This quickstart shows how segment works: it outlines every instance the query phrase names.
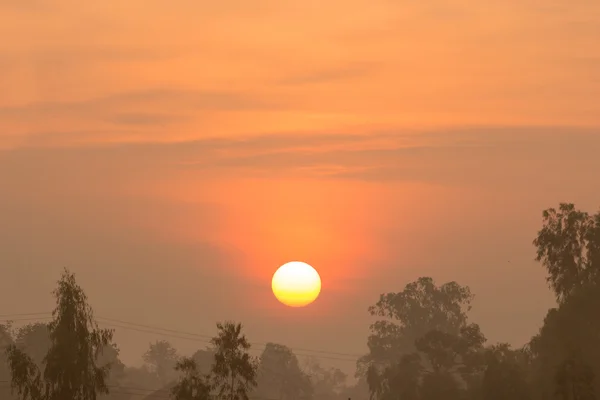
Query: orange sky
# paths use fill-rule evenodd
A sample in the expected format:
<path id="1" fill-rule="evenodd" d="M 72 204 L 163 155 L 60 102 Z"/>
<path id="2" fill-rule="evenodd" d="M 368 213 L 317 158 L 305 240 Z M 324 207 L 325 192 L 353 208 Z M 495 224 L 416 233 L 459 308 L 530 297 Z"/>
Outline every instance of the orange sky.
<path id="1" fill-rule="evenodd" d="M 552 299 L 545 286 L 543 270 L 534 263 L 531 242 L 540 223 L 541 209 L 569 200 L 592 212 L 598 208 L 600 193 L 596 187 L 600 144 L 600 2 L 591 0 L 574 3 L 534 0 L 469 2 L 465 0 L 417 2 L 381 0 L 310 1 L 266 0 L 178 1 L 141 0 L 92 2 L 0 0 L 0 37 L 0 79 L 0 263 L 9 270 L 0 283 L 1 314 L 47 310 L 50 289 L 64 265 L 77 272 L 100 314 L 142 323 L 211 334 L 216 319 L 235 318 L 244 321 L 254 342 L 277 341 L 293 346 L 354 353 L 363 351 L 370 321 L 365 309 L 384 291 L 400 290 L 408 281 L 427 274 L 441 282 L 452 278 L 470 286 L 476 295 L 473 317 L 491 339 L 523 344 L 537 329 Z M 268 285 L 275 268 L 293 258 L 312 263 L 323 276 L 323 295 L 314 307 L 291 311 L 274 304 Z M 118 331 L 126 360 L 134 362 L 152 336 Z M 196 344 L 173 340 L 186 352 Z"/>

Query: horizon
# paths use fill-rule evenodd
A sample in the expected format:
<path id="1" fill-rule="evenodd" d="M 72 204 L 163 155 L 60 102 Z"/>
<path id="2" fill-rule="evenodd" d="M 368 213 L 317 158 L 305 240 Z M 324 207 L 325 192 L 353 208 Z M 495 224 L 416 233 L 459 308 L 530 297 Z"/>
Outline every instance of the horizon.
<path id="1" fill-rule="evenodd" d="M 0 315 L 51 312 L 54 285 L 64 267 L 74 273 L 98 316 L 138 324 L 114 329 L 124 364 L 140 366 L 149 343 L 164 337 L 182 354 L 192 354 L 201 342 L 185 340 L 177 331 L 213 337 L 217 321 L 240 321 L 250 341 L 343 354 L 366 354 L 372 318 L 367 310 L 385 293 L 398 292 L 420 277 L 432 277 L 437 285 L 455 281 L 475 294 L 468 320 L 479 325 L 489 344 L 503 342 L 522 348 L 542 327 L 549 309 L 558 306 L 544 264 L 536 261 L 535 237 L 543 226 L 542 211 L 567 202 L 592 215 L 600 210 L 600 190 L 596 185 L 600 161 L 600 1 L 584 0 L 572 6 L 556 2 L 490 0 L 476 5 L 463 0 L 423 3 L 354 0 L 321 2 L 263 1 L 180 2 L 170 5 L 160 0 L 84 3 L 69 0 L 16 2 L 0 0 L 0 31 L 7 40 L 0 42 L 0 201 Z M 278 267 L 296 259 L 315 267 L 323 282 L 317 300 L 305 307 L 286 307 L 274 297 L 270 281 Z M 322 365 L 339 368 L 352 377 L 357 366 L 351 362 L 322 358 Z M 153 326 L 175 331 L 162 336 L 142 326 Z"/>

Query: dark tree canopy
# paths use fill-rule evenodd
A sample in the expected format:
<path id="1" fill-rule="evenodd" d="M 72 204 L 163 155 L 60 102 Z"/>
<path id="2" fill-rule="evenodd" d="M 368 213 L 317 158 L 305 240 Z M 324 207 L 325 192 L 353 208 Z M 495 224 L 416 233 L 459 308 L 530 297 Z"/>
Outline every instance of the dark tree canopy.
<path id="1" fill-rule="evenodd" d="M 381 400 L 403 398 L 409 399 L 434 400 L 443 395 L 450 399 L 459 399 L 463 395 L 462 386 L 477 372 L 480 365 L 480 357 L 485 339 L 477 324 L 468 324 L 467 315 L 473 297 L 468 287 L 461 286 L 455 282 L 450 282 L 437 287 L 432 278 L 422 277 L 406 286 L 401 292 L 382 295 L 378 303 L 369 310 L 372 315 L 387 318 L 376 322 L 372 325 L 372 333 L 368 341 L 370 355 L 362 360 L 370 365 L 367 370 L 367 379 L 372 397 Z"/>
<path id="2" fill-rule="evenodd" d="M 378 302 L 369 308 L 371 315 L 383 318 L 374 323 L 371 327 L 371 334 L 368 339 L 369 356 L 361 362 L 385 363 L 399 359 L 402 355 L 414 351 L 414 341 L 433 329 L 454 334 L 458 334 L 467 321 L 466 313 L 470 308 L 470 304 L 473 297 L 468 287 L 461 286 L 455 282 L 446 283 L 440 286 L 436 286 L 432 278 L 422 277 L 417 280 L 406 285 L 402 292 L 382 294 Z"/>
<path id="3" fill-rule="evenodd" d="M 600 388 L 594 377 L 600 370 L 600 321 L 598 317 L 600 313 L 600 212 L 593 215 L 577 210 L 573 204 L 561 203 L 558 209 L 551 208 L 543 211 L 543 225 L 533 243 L 536 247 L 537 257 L 548 273 L 547 279 L 557 298 L 559 305 L 548 311 L 542 327 L 537 335 L 533 337 L 529 345 L 532 357 L 531 382 L 533 393 L 541 399 L 559 395 L 566 399 L 571 397 L 589 399 L 591 395 L 597 396 Z M 581 387 L 577 393 L 564 389 L 576 383 Z"/>
<path id="4" fill-rule="evenodd" d="M 558 209 L 550 208 L 543 212 L 543 226 L 533 242 L 537 250 L 537 260 L 541 262 L 548 272 L 547 278 L 559 301 L 563 301 L 580 288 L 600 284 L 600 213 L 592 215 L 576 209 L 574 204 L 561 203 Z"/>

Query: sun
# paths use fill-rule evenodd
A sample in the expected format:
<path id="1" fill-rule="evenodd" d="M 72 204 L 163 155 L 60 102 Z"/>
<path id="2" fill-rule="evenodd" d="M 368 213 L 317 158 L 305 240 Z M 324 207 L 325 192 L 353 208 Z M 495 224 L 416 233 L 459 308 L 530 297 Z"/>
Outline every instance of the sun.
<path id="1" fill-rule="evenodd" d="M 295 307 L 303 307 L 315 301 L 319 295 L 321 290 L 321 280 L 319 274 L 313 267 L 306 263 L 297 261 L 292 261 L 281 266 L 274 274 L 272 280 L 272 289 L 275 296 L 280 302 L 288 306 Z"/>

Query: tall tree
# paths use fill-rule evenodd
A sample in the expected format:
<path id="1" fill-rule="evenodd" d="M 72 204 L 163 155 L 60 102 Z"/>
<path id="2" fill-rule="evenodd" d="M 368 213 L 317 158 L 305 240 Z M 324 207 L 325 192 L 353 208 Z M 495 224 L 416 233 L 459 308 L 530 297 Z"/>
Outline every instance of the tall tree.
<path id="1" fill-rule="evenodd" d="M 570 363 L 574 354 L 579 354 L 580 362 L 588 366 L 592 377 L 600 372 L 600 323 L 597 317 L 600 309 L 600 212 L 592 215 L 577 209 L 573 204 L 561 203 L 557 209 L 551 208 L 543 212 L 542 227 L 533 242 L 536 249 L 536 259 L 541 262 L 547 272 L 547 279 L 557 298 L 558 306 L 549 311 L 539 332 L 530 342 L 532 358 L 532 375 L 534 393 L 537 398 L 551 397 L 562 390 L 560 386 L 569 379 Z M 590 383 L 596 397 L 600 395 L 599 382 Z"/>
<path id="2" fill-rule="evenodd" d="M 50 347 L 43 362 L 43 373 L 32 359 L 16 345 L 9 346 L 7 354 L 11 371 L 11 386 L 23 400 L 96 400 L 98 394 L 109 393 L 106 381 L 110 366 L 99 367 L 95 362 L 103 348 L 111 343 L 113 334 L 111 330 L 99 329 L 93 317 L 93 312 L 87 301 L 86 295 L 77 283 L 73 274 L 66 269 L 58 282 L 58 286 L 53 293 L 56 299 L 56 307 L 53 313 L 53 320 L 48 326 L 50 341 Z"/>
<path id="3" fill-rule="evenodd" d="M 257 361 L 249 355 L 248 351 L 251 347 L 246 337 L 242 332 L 242 325 L 231 322 L 224 323 L 217 323 L 218 333 L 211 341 L 214 347 L 215 353 L 215 362 L 212 369 L 212 375 L 214 380 L 214 384 L 219 398 L 229 400 L 248 400 L 248 392 L 257 386 Z"/>
<path id="4" fill-rule="evenodd" d="M 579 289 L 591 285 L 598 285 L 600 281 L 600 212 L 593 215 L 575 208 L 574 204 L 561 203 L 558 209 L 552 208 L 543 211 L 543 227 L 538 233 L 533 243 L 537 250 L 537 260 L 541 262 L 548 272 L 547 280 L 554 291 L 558 300 L 562 302 L 570 295 Z"/>
<path id="5" fill-rule="evenodd" d="M 406 285 L 402 292 L 382 294 L 378 302 L 369 308 L 370 315 L 382 318 L 371 325 L 371 333 L 368 339 L 369 354 L 361 359 L 358 367 L 359 371 L 366 371 L 367 366 L 372 363 L 385 365 L 399 360 L 402 355 L 415 351 L 415 340 L 421 337 L 430 331 L 437 330 L 454 334 L 459 334 L 461 328 L 466 325 L 468 311 L 473 297 L 468 287 L 462 286 L 455 282 L 449 282 L 437 287 L 431 277 L 422 277 Z"/>
<path id="6" fill-rule="evenodd" d="M 177 350 L 168 341 L 162 340 L 150 344 L 148 350 L 143 354 L 143 359 L 150 368 L 150 370 L 155 372 L 161 384 L 164 385 L 175 378 L 175 366 L 178 360 Z"/>
<path id="7" fill-rule="evenodd" d="M 449 399 L 463 397 L 462 387 L 469 384 L 470 380 L 481 367 L 480 357 L 485 339 L 477 324 L 468 324 L 467 315 L 473 296 L 468 287 L 461 286 L 455 282 L 450 282 L 438 287 L 431 278 L 423 277 L 405 286 L 401 292 L 382 295 L 378 303 L 369 309 L 372 315 L 387 318 L 374 322 L 368 344 L 371 353 L 360 361 L 364 371 L 364 364 L 368 365 L 368 381 L 372 397 L 383 399 L 411 398 L 434 399 L 442 395 Z"/>

